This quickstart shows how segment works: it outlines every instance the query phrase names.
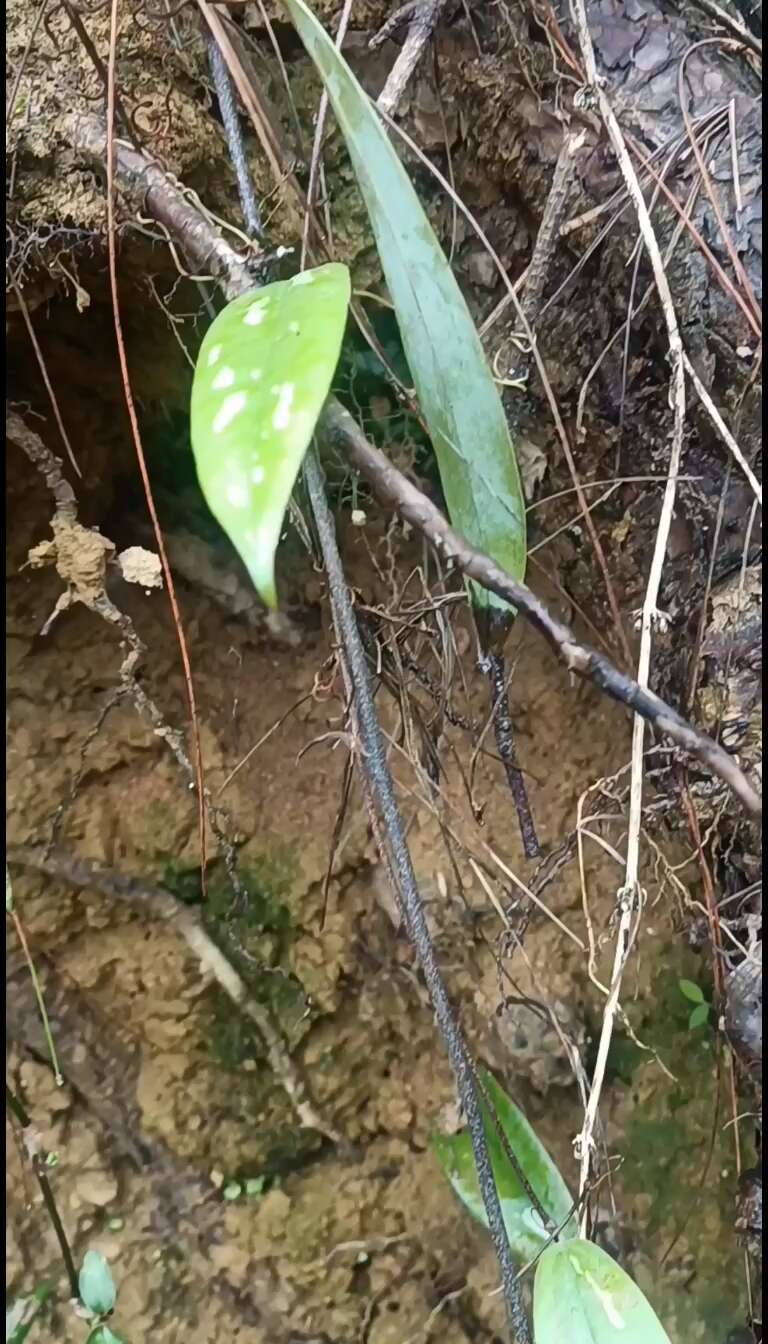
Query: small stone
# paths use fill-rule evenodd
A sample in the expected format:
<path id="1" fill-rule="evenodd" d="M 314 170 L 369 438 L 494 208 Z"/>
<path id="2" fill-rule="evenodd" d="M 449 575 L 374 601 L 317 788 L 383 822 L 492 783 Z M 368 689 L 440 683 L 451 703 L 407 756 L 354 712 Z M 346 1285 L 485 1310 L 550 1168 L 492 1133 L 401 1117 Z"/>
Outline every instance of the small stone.
<path id="1" fill-rule="evenodd" d="M 493 259 L 486 250 L 473 250 L 470 256 L 468 266 L 469 277 L 472 283 L 491 290 L 498 281 L 498 273 L 496 265 Z"/>
<path id="2" fill-rule="evenodd" d="M 114 1175 L 105 1168 L 87 1170 L 79 1175 L 75 1181 L 75 1192 L 80 1200 L 84 1203 L 93 1205 L 97 1207 L 103 1207 L 115 1200 L 118 1194 L 118 1185 Z"/>

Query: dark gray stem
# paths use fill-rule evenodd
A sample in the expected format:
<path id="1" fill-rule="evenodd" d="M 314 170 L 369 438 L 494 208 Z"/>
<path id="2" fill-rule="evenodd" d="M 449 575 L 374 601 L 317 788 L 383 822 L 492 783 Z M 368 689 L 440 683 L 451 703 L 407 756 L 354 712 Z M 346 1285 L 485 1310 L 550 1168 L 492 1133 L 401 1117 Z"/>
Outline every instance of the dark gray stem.
<path id="1" fill-rule="evenodd" d="M 363 748 L 361 760 L 375 804 L 380 814 L 390 850 L 389 856 L 409 937 L 417 951 L 438 1024 L 456 1080 L 459 1097 L 466 1116 L 481 1193 L 498 1262 L 510 1326 L 517 1344 L 530 1344 L 530 1333 L 490 1162 L 483 1121 L 481 1101 L 468 1051 L 454 1014 L 434 952 L 397 802 L 374 704 L 365 655 L 338 551 L 333 520 L 326 500 L 323 477 L 314 448 L 306 458 L 304 472 L 330 589 L 338 636 L 343 647 L 355 695 L 355 706 Z"/>
<path id="2" fill-rule="evenodd" d="M 541 852 L 530 807 L 525 780 L 517 762 L 505 668 L 504 654 L 491 652 L 486 655 L 485 664 L 491 687 L 493 710 L 493 722 L 497 746 L 504 767 L 517 814 L 526 858 L 531 859 L 540 858 Z"/>
<path id="3" fill-rule="evenodd" d="M 217 42 L 212 38 L 209 43 L 209 52 L 212 75 L 232 161 L 236 175 L 238 191 L 247 231 L 251 238 L 263 239 L 263 226 L 251 175 L 245 155 L 243 139 L 232 81 L 225 61 Z"/>

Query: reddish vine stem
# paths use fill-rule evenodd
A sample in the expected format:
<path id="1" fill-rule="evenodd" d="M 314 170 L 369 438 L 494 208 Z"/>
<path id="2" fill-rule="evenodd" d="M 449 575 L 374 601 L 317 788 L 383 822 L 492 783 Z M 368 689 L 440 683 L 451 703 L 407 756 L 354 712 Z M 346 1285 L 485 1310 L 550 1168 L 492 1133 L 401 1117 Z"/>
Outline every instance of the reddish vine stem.
<path id="1" fill-rule="evenodd" d="M 115 206 L 115 138 L 117 25 L 119 0 L 111 0 L 110 39 L 107 76 L 106 157 L 106 192 L 108 264 L 115 334 L 125 401 L 148 510 L 157 544 L 180 650 L 190 714 L 197 782 L 198 822 L 202 888 L 205 895 L 207 856 L 206 847 L 204 770 L 195 692 L 189 655 L 173 578 L 159 521 L 144 453 L 132 389 L 123 334 L 118 285 Z"/>

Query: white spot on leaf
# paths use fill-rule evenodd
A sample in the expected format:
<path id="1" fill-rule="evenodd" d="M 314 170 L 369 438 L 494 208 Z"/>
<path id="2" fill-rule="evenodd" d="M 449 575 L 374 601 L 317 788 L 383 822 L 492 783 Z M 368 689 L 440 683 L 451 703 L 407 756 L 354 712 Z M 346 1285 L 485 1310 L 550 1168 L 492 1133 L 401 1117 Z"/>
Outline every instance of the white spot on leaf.
<path id="1" fill-rule="evenodd" d="M 207 361 L 209 367 L 213 367 L 216 363 L 221 355 L 222 347 L 219 343 L 216 345 L 212 346 L 208 354 Z"/>
<path id="2" fill-rule="evenodd" d="M 243 320 L 246 325 L 253 326 L 260 325 L 265 319 L 268 300 L 262 299 L 251 305 L 248 309 Z"/>
<path id="3" fill-rule="evenodd" d="M 235 371 L 230 367 L 224 366 L 217 372 L 212 381 L 212 387 L 216 390 L 223 390 L 233 385 L 235 378 Z"/>
<path id="4" fill-rule="evenodd" d="M 245 532 L 244 537 L 245 544 L 252 553 L 254 557 L 258 559 L 262 551 L 273 544 L 272 533 L 270 528 L 266 527 L 261 527 L 254 530 Z"/>
<path id="5" fill-rule="evenodd" d="M 252 468 L 251 475 L 251 480 L 254 485 L 258 485 L 262 483 L 264 479 L 265 473 L 263 468 L 259 466 Z"/>
<path id="6" fill-rule="evenodd" d="M 298 335 L 300 330 L 299 322 L 293 321 L 289 323 L 289 331 L 293 334 Z"/>
<path id="7" fill-rule="evenodd" d="M 229 504 L 234 508 L 241 509 L 247 507 L 249 500 L 249 492 L 247 486 L 241 481 L 233 481 L 227 487 L 226 493 Z"/>
<path id="8" fill-rule="evenodd" d="M 283 430 L 288 427 L 291 417 L 291 407 L 296 386 L 292 383 L 286 383 L 276 389 L 278 396 L 278 403 L 272 418 L 273 429 Z"/>
<path id="9" fill-rule="evenodd" d="M 244 408 L 247 400 L 246 392 L 236 392 L 227 396 L 217 413 L 213 421 L 212 428 L 214 433 L 219 433 L 226 429 L 232 421 Z"/>
<path id="10" fill-rule="evenodd" d="M 291 283 L 295 286 L 310 284 L 314 282 L 315 277 L 313 271 L 304 271 L 293 278 Z"/>
<path id="11" fill-rule="evenodd" d="M 252 381 L 257 382 L 262 378 L 263 374 L 262 370 L 258 368 L 250 369 L 250 377 Z"/>

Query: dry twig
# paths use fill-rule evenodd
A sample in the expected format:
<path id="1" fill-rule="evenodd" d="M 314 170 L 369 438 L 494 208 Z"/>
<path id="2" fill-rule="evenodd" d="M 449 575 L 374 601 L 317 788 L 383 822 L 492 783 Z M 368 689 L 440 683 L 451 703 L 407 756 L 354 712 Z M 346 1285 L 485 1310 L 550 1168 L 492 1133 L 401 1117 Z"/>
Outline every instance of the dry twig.
<path id="1" fill-rule="evenodd" d="M 323 1135 L 338 1144 L 343 1142 L 340 1134 L 319 1112 L 310 1099 L 306 1086 L 266 1007 L 251 996 L 245 983 L 206 931 L 198 911 L 179 902 L 167 890 L 109 868 L 59 852 L 48 854 L 43 850 L 29 847 L 11 847 L 6 854 L 9 863 L 41 872 L 77 887 L 97 890 L 109 898 L 130 904 L 155 919 L 173 927 L 197 958 L 205 971 L 209 972 L 239 1010 L 251 1020 L 264 1043 L 270 1066 L 286 1092 L 302 1125 Z"/>
<path id="2" fill-rule="evenodd" d="M 405 41 L 393 65 L 377 103 L 380 110 L 390 115 L 394 115 L 404 94 L 408 83 L 415 70 L 445 8 L 446 0 L 410 0 L 396 10 L 369 42 L 369 49 L 375 49 L 389 39 L 398 29 L 407 24 L 408 28 Z"/>
<path id="3" fill-rule="evenodd" d="M 594 50 L 588 26 L 584 0 L 573 0 L 572 11 L 578 34 L 587 84 L 582 97 L 596 101 L 629 195 L 635 206 L 641 235 L 649 257 L 667 330 L 671 368 L 670 396 L 674 417 L 668 472 L 641 618 L 641 641 L 637 678 L 640 687 L 647 691 L 654 629 L 659 618 L 658 598 L 672 520 L 683 445 L 685 414 L 685 383 L 684 354 L 673 299 L 646 202 L 611 103 L 598 76 Z M 619 917 L 611 982 L 605 1006 L 592 1084 L 583 1124 L 575 1145 L 580 1164 L 580 1197 L 584 1197 L 588 1188 L 595 1145 L 594 1132 L 624 971 L 637 929 L 643 902 L 639 882 L 639 845 L 642 822 L 645 720 L 636 713 L 633 724 L 629 813 L 624 885 L 619 893 Z M 586 1204 L 581 1222 L 584 1236 L 588 1212 Z"/>

